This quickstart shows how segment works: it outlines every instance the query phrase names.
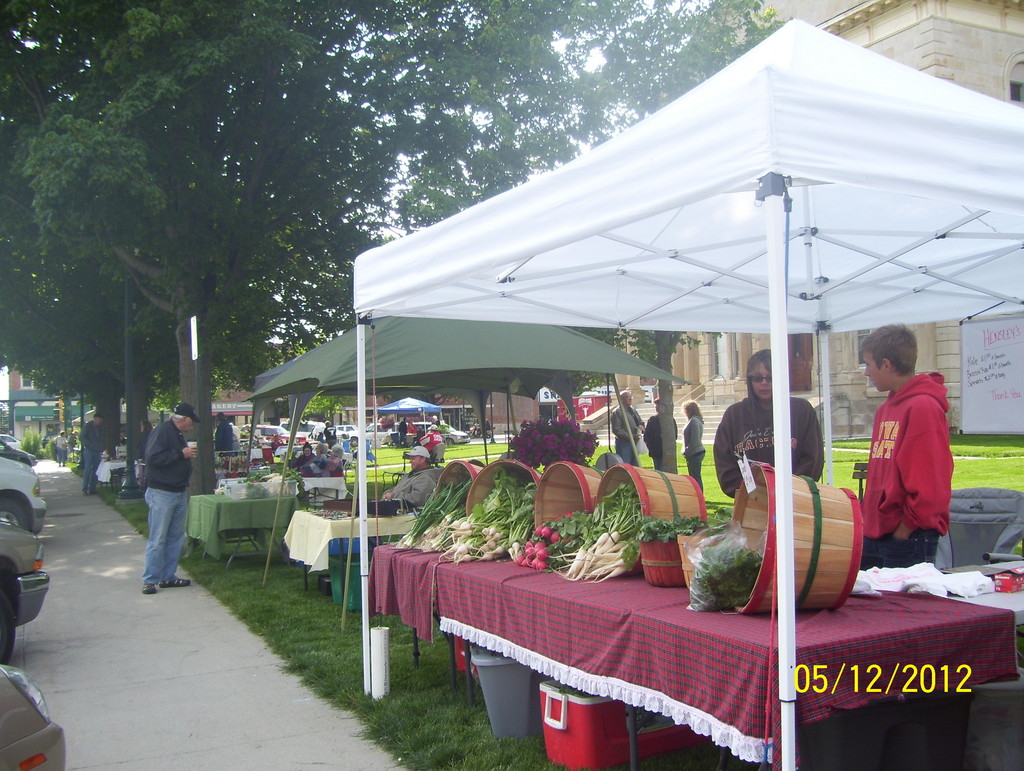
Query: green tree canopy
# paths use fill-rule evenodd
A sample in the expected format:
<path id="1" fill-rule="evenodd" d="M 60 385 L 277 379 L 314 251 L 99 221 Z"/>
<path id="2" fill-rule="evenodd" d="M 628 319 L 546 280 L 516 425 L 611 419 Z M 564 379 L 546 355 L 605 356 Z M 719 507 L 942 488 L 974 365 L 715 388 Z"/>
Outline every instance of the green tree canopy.
<path id="1" fill-rule="evenodd" d="M 341 2 L 330 0 L 11 0 L 0 9 L 0 146 L 7 148 L 0 177 L 0 249 L 26 265 L 58 256 L 115 286 L 127 271 L 144 299 L 168 321 L 144 327 L 154 336 L 174 327 L 181 392 L 205 412 L 217 368 L 241 382 L 351 325 L 351 259 L 381 239 L 427 225 L 561 162 L 679 94 L 758 39 L 763 19 L 756 3 L 743 0 L 674 3 L 657 0 L 509 0 Z M 199 318 L 201 366 L 193 373 L 187 321 Z M 81 284 L 72 284 L 56 295 L 68 303 Z"/>

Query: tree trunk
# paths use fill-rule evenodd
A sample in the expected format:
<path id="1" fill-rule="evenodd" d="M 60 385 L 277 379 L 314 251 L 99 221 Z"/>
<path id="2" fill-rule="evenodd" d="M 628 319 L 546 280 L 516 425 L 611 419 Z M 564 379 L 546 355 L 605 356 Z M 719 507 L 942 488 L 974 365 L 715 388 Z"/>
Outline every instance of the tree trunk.
<path id="1" fill-rule="evenodd" d="M 148 383 L 146 379 L 140 377 L 138 373 L 134 371 L 133 376 L 132 399 L 132 413 L 126 416 L 126 424 L 125 431 L 129 441 L 129 446 L 133 448 L 135 457 L 143 456 L 145 448 L 138 445 L 140 434 L 140 425 L 141 421 L 148 418 L 148 407 L 149 403 L 148 392 Z"/>
<path id="2" fill-rule="evenodd" d="M 668 380 L 658 380 L 658 395 L 660 399 L 660 408 L 658 412 L 661 426 L 662 448 L 665 473 L 678 473 L 678 458 L 679 452 L 676 433 L 673 423 L 674 413 L 674 383 Z M 673 332 L 654 331 L 658 367 L 667 372 L 672 372 L 672 356 L 675 350 L 679 335 Z"/>
<path id="3" fill-rule="evenodd" d="M 199 323 L 199 358 L 193 362 L 190 321 L 186 318 L 178 323 L 176 330 L 179 354 L 179 371 L 182 400 L 192 405 L 202 422 L 186 435 L 186 441 L 198 441 L 199 455 L 193 462 L 193 471 L 189 488 L 189 495 L 212 494 L 214 487 L 213 441 L 211 407 L 211 369 L 208 355 L 203 355 L 203 324 Z"/>
<path id="4" fill-rule="evenodd" d="M 104 418 L 100 431 L 103 442 L 103 447 L 108 453 L 111 458 L 115 457 L 116 446 L 120 443 L 122 432 L 120 417 L 120 398 L 119 394 L 98 397 L 95 408 Z"/>

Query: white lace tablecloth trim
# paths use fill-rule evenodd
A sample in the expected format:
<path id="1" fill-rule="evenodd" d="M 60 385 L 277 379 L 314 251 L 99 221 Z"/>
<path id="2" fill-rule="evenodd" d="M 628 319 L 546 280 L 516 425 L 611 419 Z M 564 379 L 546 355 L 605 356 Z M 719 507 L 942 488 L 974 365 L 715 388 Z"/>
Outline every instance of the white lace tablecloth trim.
<path id="1" fill-rule="evenodd" d="M 764 759 L 764 744 L 762 740 L 745 735 L 735 728 L 722 722 L 708 713 L 673 699 L 658 691 L 626 682 L 616 678 L 594 675 L 556 661 L 497 636 L 443 616 L 440 620 L 441 631 L 454 634 L 472 643 L 512 659 L 529 668 L 571 687 L 596 696 L 612 698 L 642 709 L 668 716 L 676 723 L 688 725 L 694 732 L 710 737 L 716 745 L 727 748 L 741 760 L 758 763 Z"/>

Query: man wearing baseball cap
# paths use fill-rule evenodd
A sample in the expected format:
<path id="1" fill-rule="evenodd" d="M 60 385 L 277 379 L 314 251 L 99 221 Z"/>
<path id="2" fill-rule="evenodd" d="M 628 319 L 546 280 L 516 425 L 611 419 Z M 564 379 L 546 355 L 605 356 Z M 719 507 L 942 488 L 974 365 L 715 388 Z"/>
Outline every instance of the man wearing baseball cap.
<path id="1" fill-rule="evenodd" d="M 419 445 L 403 455 L 410 460 L 411 471 L 404 475 L 394 487 L 383 494 L 381 500 L 368 502 L 370 512 L 385 516 L 396 514 L 401 510 L 415 510 L 421 508 L 435 488 L 440 471 L 435 468 L 430 468 L 430 452 L 425 448 Z"/>
<path id="2" fill-rule="evenodd" d="M 143 579 L 142 594 L 155 594 L 158 588 L 173 588 L 190 586 L 190 580 L 176 577 L 176 572 L 185 537 L 185 522 L 188 504 L 187 489 L 192 471 L 192 459 L 198 456 L 198 448 L 189 446 L 182 434 L 201 422 L 192 405 L 183 402 L 176 406 L 169 420 L 152 431 L 145 452 L 147 486 L 145 497 L 149 510 L 148 522 L 149 531 Z"/>

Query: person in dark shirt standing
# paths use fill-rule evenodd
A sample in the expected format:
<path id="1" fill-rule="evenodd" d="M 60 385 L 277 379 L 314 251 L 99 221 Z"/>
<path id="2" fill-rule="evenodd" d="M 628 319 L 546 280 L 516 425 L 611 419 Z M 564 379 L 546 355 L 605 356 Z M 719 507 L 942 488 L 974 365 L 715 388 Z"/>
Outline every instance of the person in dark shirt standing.
<path id="1" fill-rule="evenodd" d="M 621 458 L 622 462 L 635 466 L 640 466 L 640 461 L 633 452 L 637 442 L 641 439 L 644 424 L 640 415 L 632 406 L 632 393 L 627 389 L 619 393 L 621 407 L 612 413 L 611 424 L 612 431 L 615 438 L 615 453 Z M 631 436 L 633 441 L 629 441 Z"/>
<path id="2" fill-rule="evenodd" d="M 746 375 L 748 397 L 731 405 L 725 411 L 716 433 L 713 450 L 716 469 L 721 489 L 732 499 L 743 480 L 737 459 L 744 455 L 746 460 L 770 464 L 775 463 L 775 437 L 773 417 L 771 353 L 767 348 L 753 354 L 748 361 Z M 807 400 L 790 396 L 792 473 L 820 481 L 824 463 L 823 439 L 815 410 Z"/>
<path id="3" fill-rule="evenodd" d="M 665 471 L 663 452 L 663 440 L 660 414 L 662 411 L 660 398 L 654 398 L 656 413 L 649 418 L 644 429 L 643 438 L 653 462 L 655 471 Z M 671 435 L 671 444 L 674 450 L 678 434 L 677 422 L 671 412 L 671 406 L 666 408 L 670 417 Z"/>
<path id="4" fill-rule="evenodd" d="M 179 403 L 168 421 L 153 430 L 145 454 L 147 481 L 145 499 L 149 509 L 149 538 L 147 544 L 142 594 L 154 594 L 159 588 L 189 587 L 190 580 L 176 577 L 176 572 L 185 537 L 185 523 L 188 502 L 187 489 L 192 471 L 192 461 L 198 454 L 198 449 L 188 445 L 183 435 L 200 422 L 191 404 Z"/>
<path id="5" fill-rule="evenodd" d="M 103 447 L 103 442 L 100 429 L 104 420 L 104 416 L 97 412 L 94 416 L 92 421 L 84 425 L 80 437 L 82 452 L 83 473 L 82 478 L 82 490 L 85 495 L 94 495 L 98 481 L 96 474 L 101 458 Z"/>
<path id="6" fill-rule="evenodd" d="M 218 422 L 215 430 L 214 445 L 215 452 L 231 452 L 234 448 L 234 433 L 230 422 L 223 412 L 219 412 L 216 417 Z"/>

